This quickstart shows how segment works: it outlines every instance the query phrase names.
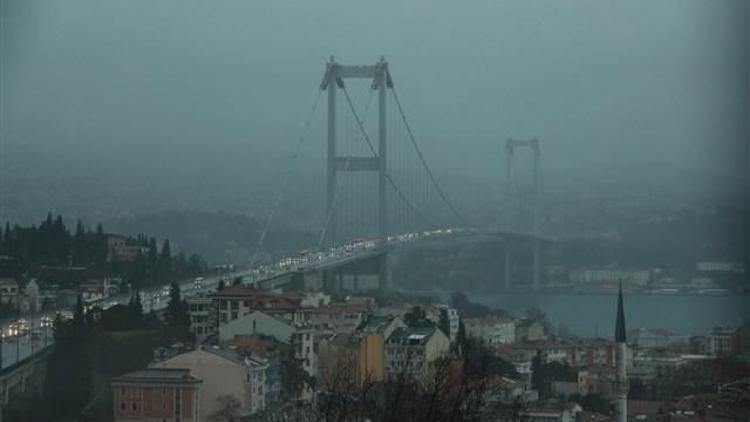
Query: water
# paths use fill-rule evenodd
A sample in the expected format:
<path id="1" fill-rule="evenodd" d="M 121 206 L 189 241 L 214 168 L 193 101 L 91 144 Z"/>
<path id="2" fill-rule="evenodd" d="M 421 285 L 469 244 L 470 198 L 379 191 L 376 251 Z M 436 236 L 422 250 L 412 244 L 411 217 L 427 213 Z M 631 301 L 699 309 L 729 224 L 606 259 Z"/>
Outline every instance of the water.
<path id="1" fill-rule="evenodd" d="M 706 335 L 718 324 L 736 327 L 750 321 L 750 296 L 730 295 L 725 296 L 667 295 L 626 295 L 624 299 L 627 329 L 643 327 L 648 328 L 663 328 L 680 335 Z M 544 311 L 554 327 L 561 323 L 574 334 L 582 336 L 613 336 L 615 320 L 616 295 L 585 295 L 550 293 L 545 294 L 517 293 L 508 294 L 481 292 L 467 292 L 467 296 L 473 301 L 479 302 L 494 308 L 504 309 L 517 316 L 523 315 L 527 308 L 534 306 Z"/>

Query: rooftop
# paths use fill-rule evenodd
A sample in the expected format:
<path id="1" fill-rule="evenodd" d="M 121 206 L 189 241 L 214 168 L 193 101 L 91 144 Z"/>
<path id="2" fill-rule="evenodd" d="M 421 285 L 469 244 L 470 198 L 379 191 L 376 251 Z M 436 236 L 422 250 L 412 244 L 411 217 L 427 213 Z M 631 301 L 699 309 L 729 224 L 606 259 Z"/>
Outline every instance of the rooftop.
<path id="1" fill-rule="evenodd" d="M 390 344 L 415 345 L 423 345 L 427 343 L 434 333 L 436 329 L 434 327 L 426 328 L 412 328 L 408 327 L 406 328 L 400 327 L 395 330 L 388 339 L 387 343 Z"/>
<path id="2" fill-rule="evenodd" d="M 177 369 L 161 368 L 159 369 L 147 369 L 129 373 L 112 379 L 112 383 L 163 383 L 167 382 L 174 383 L 201 383 L 202 381 L 192 376 L 189 369 Z"/>
<path id="3" fill-rule="evenodd" d="M 225 298 L 246 298 L 275 300 L 290 303 L 299 304 L 303 298 L 299 295 L 295 294 L 280 294 L 262 290 L 255 287 L 242 284 L 237 284 L 216 292 L 211 295 L 212 297 Z"/>

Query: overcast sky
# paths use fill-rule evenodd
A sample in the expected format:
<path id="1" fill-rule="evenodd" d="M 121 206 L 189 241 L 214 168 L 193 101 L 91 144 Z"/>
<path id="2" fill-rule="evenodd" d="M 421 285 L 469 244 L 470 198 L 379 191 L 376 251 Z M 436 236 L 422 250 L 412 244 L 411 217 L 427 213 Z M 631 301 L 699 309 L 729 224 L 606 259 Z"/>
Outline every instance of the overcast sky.
<path id="1" fill-rule="evenodd" d="M 109 157 L 115 166 L 120 157 L 145 154 L 179 163 L 222 152 L 232 156 L 246 154 L 250 163 L 261 153 L 277 160 L 291 150 L 318 86 L 327 58 L 333 54 L 342 63 L 367 64 L 385 54 L 406 111 L 429 160 L 444 178 L 457 173 L 483 179 L 502 174 L 502 142 L 509 137 L 541 139 L 546 168 L 586 168 L 595 164 L 618 165 L 618 169 L 650 163 L 679 167 L 691 175 L 710 169 L 738 169 L 748 161 L 742 153 L 747 138 L 748 8 L 746 0 L 520 1 L 298 1 L 77 0 L 0 0 L 3 7 L 3 144 L 45 145 L 57 152 Z M 317 130 L 315 143 L 322 142 L 322 131 Z"/>

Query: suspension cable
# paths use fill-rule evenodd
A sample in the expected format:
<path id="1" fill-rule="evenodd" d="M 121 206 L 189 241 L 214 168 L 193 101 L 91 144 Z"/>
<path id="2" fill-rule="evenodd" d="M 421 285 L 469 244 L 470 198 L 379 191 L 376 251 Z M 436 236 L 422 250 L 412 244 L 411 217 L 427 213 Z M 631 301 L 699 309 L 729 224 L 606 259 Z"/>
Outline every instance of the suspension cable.
<path id="1" fill-rule="evenodd" d="M 437 182 L 420 149 L 417 143 L 399 100 L 394 85 L 391 89 L 392 94 L 410 140 L 432 184 L 444 203 L 445 203 L 450 210 L 459 221 L 466 226 L 468 226 L 467 221 L 457 210 L 447 197 Z"/>
<path id="2" fill-rule="evenodd" d="M 281 186 L 279 190 L 274 204 L 267 218 L 266 224 L 257 243 L 251 262 L 251 267 L 253 267 L 257 261 L 258 256 L 263 246 L 269 230 L 273 222 L 276 213 L 283 200 L 293 167 L 290 162 L 282 179 Z M 310 127 L 313 118 L 317 109 L 322 94 L 322 90 L 318 90 L 307 118 L 304 124 L 292 157 L 292 161 L 296 160 L 300 153 Z"/>
<path id="3" fill-rule="evenodd" d="M 320 252 L 323 246 L 332 218 L 333 213 L 337 206 L 342 184 L 337 184 L 335 189 L 331 208 L 327 212 L 325 222 L 320 232 L 316 250 Z M 350 142 L 350 153 L 347 157 L 344 167 L 344 171 L 349 171 L 351 160 L 354 155 L 353 151 L 355 150 Z M 372 91 L 371 91 L 364 109 L 365 116 L 369 110 L 372 98 Z"/>
<path id="4" fill-rule="evenodd" d="M 359 130 L 367 144 L 374 157 L 377 157 L 378 155 L 361 121 L 354 108 L 353 104 L 346 88 L 345 87 L 341 89 L 344 93 L 349 107 L 355 118 L 356 123 L 358 124 Z M 388 173 L 386 173 L 385 177 L 399 197 L 417 216 L 427 222 L 429 221 L 407 198 L 401 189 L 395 183 Z"/>

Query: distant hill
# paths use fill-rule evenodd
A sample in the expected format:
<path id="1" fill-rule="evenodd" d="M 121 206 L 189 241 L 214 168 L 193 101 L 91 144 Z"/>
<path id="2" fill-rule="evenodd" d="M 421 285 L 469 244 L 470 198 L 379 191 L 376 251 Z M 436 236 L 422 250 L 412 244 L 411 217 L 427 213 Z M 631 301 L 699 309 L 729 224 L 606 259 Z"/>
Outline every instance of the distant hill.
<path id="1" fill-rule="evenodd" d="M 197 253 L 212 263 L 219 264 L 223 263 L 246 264 L 251 258 L 265 223 L 248 216 L 221 212 L 179 211 L 164 211 L 119 218 L 104 222 L 104 226 L 109 231 L 129 234 L 148 233 L 161 239 L 168 238 L 176 251 L 188 251 Z M 310 231 L 285 227 L 277 227 L 270 231 L 264 243 L 263 253 L 274 255 L 284 254 L 310 248 L 317 241 L 317 235 Z"/>

